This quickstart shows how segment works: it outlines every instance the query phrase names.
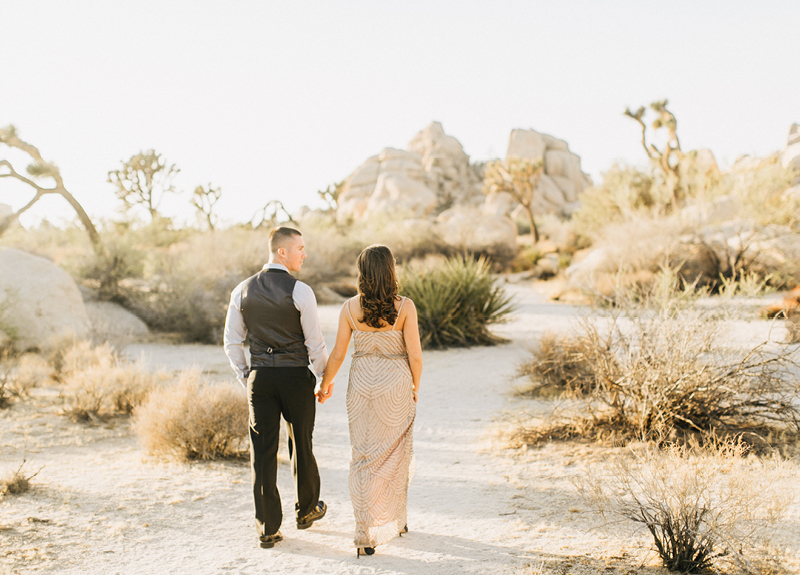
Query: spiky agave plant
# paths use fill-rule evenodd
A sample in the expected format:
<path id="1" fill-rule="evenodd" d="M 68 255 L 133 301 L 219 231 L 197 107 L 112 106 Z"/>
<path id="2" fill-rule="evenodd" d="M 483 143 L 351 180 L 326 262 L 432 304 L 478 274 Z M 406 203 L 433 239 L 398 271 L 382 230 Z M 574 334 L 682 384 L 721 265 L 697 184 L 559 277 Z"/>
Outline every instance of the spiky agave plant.
<path id="1" fill-rule="evenodd" d="M 474 345 L 493 345 L 506 340 L 491 333 L 488 329 L 490 325 L 503 322 L 513 310 L 512 300 L 491 276 L 488 262 L 484 258 L 474 259 L 468 256 L 455 256 L 438 265 L 432 266 L 417 265 L 405 268 L 401 274 L 401 293 L 411 298 L 417 307 L 422 345 L 426 348 L 464 347 Z"/>

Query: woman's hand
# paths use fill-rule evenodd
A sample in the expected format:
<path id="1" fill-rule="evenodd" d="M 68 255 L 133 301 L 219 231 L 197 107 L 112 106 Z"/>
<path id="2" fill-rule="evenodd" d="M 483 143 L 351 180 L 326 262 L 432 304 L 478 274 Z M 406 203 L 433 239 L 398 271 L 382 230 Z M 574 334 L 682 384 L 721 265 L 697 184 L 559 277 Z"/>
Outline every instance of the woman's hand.
<path id="1" fill-rule="evenodd" d="M 417 389 L 413 389 L 413 399 L 416 404 L 418 402 L 418 398 L 419 390 Z"/>
<path id="2" fill-rule="evenodd" d="M 319 390 L 316 395 L 319 403 L 322 404 L 329 398 L 331 397 L 334 385 L 332 381 L 330 384 L 321 384 Z"/>

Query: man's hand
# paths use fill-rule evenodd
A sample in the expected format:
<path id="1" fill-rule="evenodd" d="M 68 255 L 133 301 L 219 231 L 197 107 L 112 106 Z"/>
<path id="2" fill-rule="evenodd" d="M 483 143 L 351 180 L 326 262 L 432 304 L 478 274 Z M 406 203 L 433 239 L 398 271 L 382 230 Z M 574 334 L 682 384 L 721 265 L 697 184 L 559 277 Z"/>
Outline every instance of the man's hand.
<path id="1" fill-rule="evenodd" d="M 331 397 L 334 385 L 332 381 L 329 385 L 325 386 L 321 385 L 319 390 L 316 395 L 319 403 L 322 404 L 329 398 Z"/>

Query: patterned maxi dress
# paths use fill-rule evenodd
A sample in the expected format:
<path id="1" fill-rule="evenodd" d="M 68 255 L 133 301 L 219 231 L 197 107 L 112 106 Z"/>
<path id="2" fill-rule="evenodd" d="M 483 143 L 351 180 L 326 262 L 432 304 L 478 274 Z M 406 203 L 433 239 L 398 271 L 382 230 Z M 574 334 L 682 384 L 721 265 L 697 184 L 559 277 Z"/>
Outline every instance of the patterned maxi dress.
<path id="1" fill-rule="evenodd" d="M 394 329 L 374 332 L 358 330 L 351 313 L 350 317 L 353 322 L 355 351 L 353 355 L 346 398 L 351 444 L 351 458 L 349 484 L 356 525 L 355 547 L 373 547 L 387 542 L 397 535 L 407 523 L 407 492 L 414 470 L 412 435 L 416 406 L 413 397 L 413 385 L 403 333 Z"/>

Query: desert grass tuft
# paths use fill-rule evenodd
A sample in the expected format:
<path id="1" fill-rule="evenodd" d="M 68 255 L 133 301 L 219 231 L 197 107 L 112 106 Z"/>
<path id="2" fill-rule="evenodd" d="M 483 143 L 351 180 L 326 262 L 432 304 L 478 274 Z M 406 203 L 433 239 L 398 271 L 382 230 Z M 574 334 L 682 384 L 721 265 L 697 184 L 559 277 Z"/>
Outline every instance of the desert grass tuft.
<path id="1" fill-rule="evenodd" d="M 136 406 L 140 405 L 152 390 L 164 381 L 166 375 L 148 371 L 143 366 L 120 359 L 109 344 L 95 347 L 86 342 L 79 342 L 64 354 L 62 371 L 60 376 L 63 383 L 62 395 L 65 402 L 63 413 L 75 421 L 96 423 L 113 416 L 130 415 Z"/>
<path id="2" fill-rule="evenodd" d="M 764 568 L 775 568 L 775 555 L 767 547 L 771 533 L 785 514 L 791 498 L 785 487 L 789 473 L 784 463 L 777 459 L 744 458 L 749 447 L 736 438 L 701 446 L 697 444 L 673 444 L 660 449 L 650 445 L 638 450 L 632 449 L 630 455 L 612 458 L 606 468 L 593 470 L 584 478 L 575 482 L 581 497 L 617 531 L 619 519 L 647 528 L 664 568 L 683 573 L 722 572 L 762 573 Z"/>
<path id="3" fill-rule="evenodd" d="M 28 474 L 25 469 L 28 460 L 23 460 L 19 467 L 8 474 L 4 478 L 0 479 L 0 496 L 9 495 L 16 495 L 30 491 L 31 484 L 30 480 L 34 478 L 40 472 L 42 468 L 31 474 Z"/>
<path id="4" fill-rule="evenodd" d="M 0 354 L 0 409 L 10 406 L 13 398 L 20 398 L 30 394 L 31 389 L 50 380 L 52 373 L 52 369 L 46 360 L 42 357 L 33 353 L 18 355 L 9 350 L 2 350 Z"/>
<path id="5" fill-rule="evenodd" d="M 181 373 L 176 383 L 155 390 L 136 411 L 134 417 L 135 430 L 147 452 L 154 455 L 183 460 L 233 458 L 247 457 L 248 419 L 248 403 L 243 390 L 237 387 L 221 384 L 213 385 L 203 381 L 198 370 L 189 370 Z"/>
<path id="6" fill-rule="evenodd" d="M 517 391 L 520 395 L 533 397 L 566 395 L 580 397 L 588 395 L 596 386 L 594 378 L 596 372 L 593 363 L 598 350 L 595 345 L 596 340 L 583 334 L 572 336 L 562 335 L 548 332 L 543 335 L 537 347 L 531 350 L 532 359 L 519 366 L 517 375 L 528 380 L 526 384 L 517 387 Z"/>
<path id="7" fill-rule="evenodd" d="M 409 266 L 403 269 L 400 280 L 402 294 L 411 298 L 417 307 L 422 346 L 426 348 L 464 347 L 474 345 L 492 345 L 505 340 L 489 332 L 489 325 L 503 322 L 513 309 L 511 299 L 495 281 L 490 272 L 489 263 L 484 258 L 474 259 L 468 256 L 456 256 L 433 265 L 419 264 Z"/>

